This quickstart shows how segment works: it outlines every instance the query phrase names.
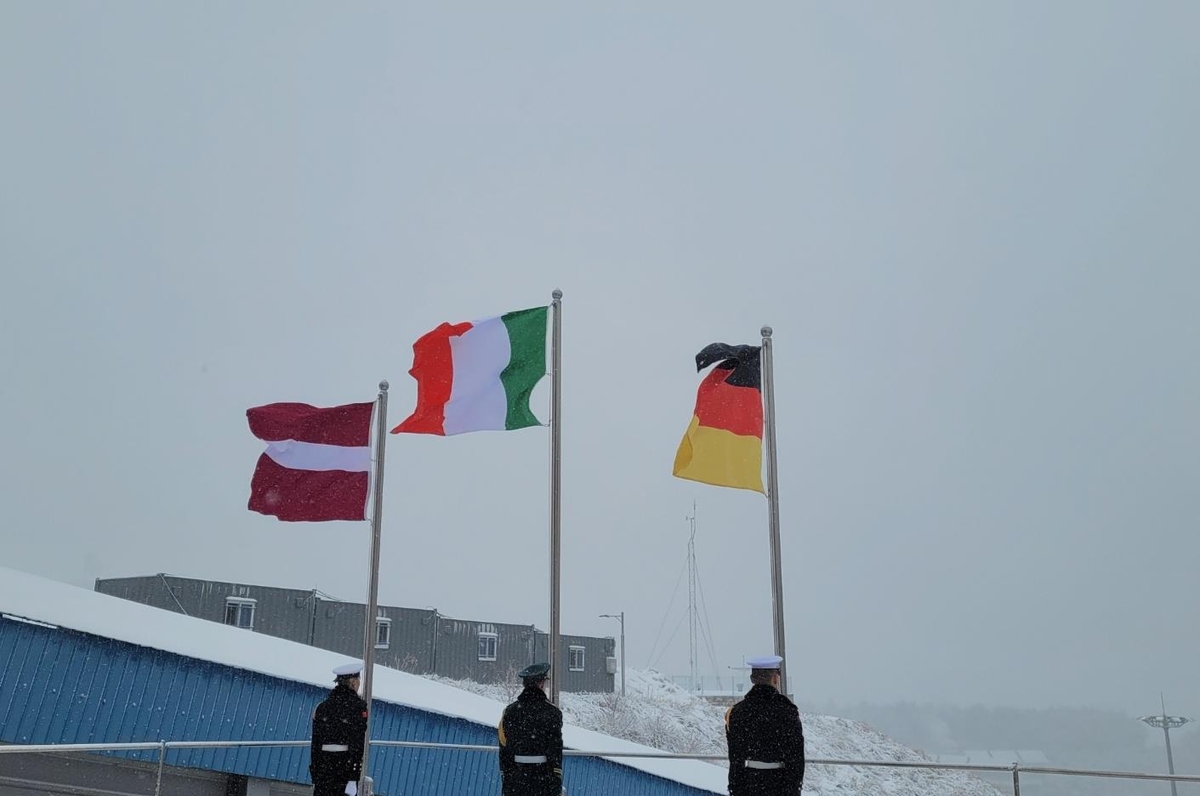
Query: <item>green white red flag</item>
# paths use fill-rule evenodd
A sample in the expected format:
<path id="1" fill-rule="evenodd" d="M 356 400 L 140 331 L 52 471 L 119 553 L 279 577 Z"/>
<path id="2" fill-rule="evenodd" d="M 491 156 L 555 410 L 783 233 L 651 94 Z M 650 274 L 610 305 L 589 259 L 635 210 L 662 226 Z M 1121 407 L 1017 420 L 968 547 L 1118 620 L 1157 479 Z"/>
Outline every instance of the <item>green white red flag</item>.
<path id="1" fill-rule="evenodd" d="M 393 429 L 392 433 L 415 433 L 447 436 L 484 430 L 513 430 L 542 424 L 530 408 L 530 394 L 546 372 L 546 342 L 548 307 L 537 307 L 513 312 L 476 322 L 444 323 L 421 337 L 413 344 L 414 358 L 410 373 L 418 382 L 417 406 L 409 417 Z"/>

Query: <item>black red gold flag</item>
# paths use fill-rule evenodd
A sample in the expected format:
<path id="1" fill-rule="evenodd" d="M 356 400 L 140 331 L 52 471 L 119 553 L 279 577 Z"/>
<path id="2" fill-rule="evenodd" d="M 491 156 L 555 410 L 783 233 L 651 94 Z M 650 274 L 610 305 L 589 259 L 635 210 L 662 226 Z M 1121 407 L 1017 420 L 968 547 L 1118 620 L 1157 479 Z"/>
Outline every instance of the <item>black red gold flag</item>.
<path id="1" fill-rule="evenodd" d="M 697 371 L 716 365 L 699 385 L 694 415 L 676 454 L 673 471 L 674 476 L 714 485 L 765 492 L 762 480 L 763 405 L 762 400 L 760 346 L 714 343 L 704 348 L 696 357 Z"/>

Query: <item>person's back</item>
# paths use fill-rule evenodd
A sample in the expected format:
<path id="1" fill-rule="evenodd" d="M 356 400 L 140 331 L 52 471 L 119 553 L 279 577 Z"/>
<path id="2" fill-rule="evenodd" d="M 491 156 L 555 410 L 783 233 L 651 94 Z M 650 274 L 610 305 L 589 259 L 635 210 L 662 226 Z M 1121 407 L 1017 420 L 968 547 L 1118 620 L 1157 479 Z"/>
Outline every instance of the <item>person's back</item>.
<path id="1" fill-rule="evenodd" d="M 337 684 L 326 699 L 317 706 L 313 715 L 310 757 L 310 773 L 314 787 L 314 796 L 340 796 L 345 793 L 350 783 L 356 783 L 360 777 L 367 722 L 367 705 L 357 692 L 361 665 L 352 664 L 335 670 Z"/>
<path id="2" fill-rule="evenodd" d="M 793 702 L 777 690 L 777 673 L 772 679 L 771 670 L 764 668 L 751 677 L 755 683 L 742 700 L 726 712 L 726 727 L 729 763 L 729 796 L 795 796 L 801 789 L 805 767 L 803 731 L 798 709 Z M 759 661 L 765 666 L 774 662 L 778 665 L 776 655 Z"/>
<path id="3" fill-rule="evenodd" d="M 529 667 L 522 673 L 525 686 L 516 701 L 506 707 L 498 727 L 500 750 L 499 757 L 503 796 L 558 796 L 562 791 L 562 712 L 548 700 L 543 690 L 544 676 L 549 667 L 543 664 Z"/>

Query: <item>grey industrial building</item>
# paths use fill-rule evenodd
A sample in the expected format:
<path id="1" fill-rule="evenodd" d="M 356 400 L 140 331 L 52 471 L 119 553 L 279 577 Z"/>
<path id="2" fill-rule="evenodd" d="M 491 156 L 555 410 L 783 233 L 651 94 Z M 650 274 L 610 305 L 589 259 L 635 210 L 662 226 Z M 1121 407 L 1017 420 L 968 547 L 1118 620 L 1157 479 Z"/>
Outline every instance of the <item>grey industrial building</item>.
<path id="1" fill-rule="evenodd" d="M 356 657 L 362 654 L 365 604 L 338 600 L 315 590 L 301 590 L 157 575 L 95 580 L 95 591 L 174 612 L 218 622 Z M 488 683 L 514 681 L 516 672 L 533 662 L 547 659 L 548 635 L 532 625 L 472 621 L 443 616 L 435 609 L 418 609 L 379 605 L 375 625 L 375 659 L 378 664 L 413 673 Z M 560 638 L 560 690 L 571 692 L 613 692 L 615 679 L 614 638 L 564 635 Z"/>

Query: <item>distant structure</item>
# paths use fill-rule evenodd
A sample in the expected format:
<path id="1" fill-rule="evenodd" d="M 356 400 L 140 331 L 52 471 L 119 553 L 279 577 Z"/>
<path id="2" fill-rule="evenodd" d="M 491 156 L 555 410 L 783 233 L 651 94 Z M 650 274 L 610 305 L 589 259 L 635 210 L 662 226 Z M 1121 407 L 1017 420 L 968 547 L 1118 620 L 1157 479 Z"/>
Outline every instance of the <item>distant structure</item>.
<path id="1" fill-rule="evenodd" d="M 341 601 L 318 590 L 301 590 L 158 575 L 95 580 L 96 592 L 356 657 L 362 656 L 365 605 L 360 603 Z M 516 682 L 516 672 L 547 655 L 548 635 L 532 625 L 478 622 L 442 616 L 437 610 L 379 606 L 375 623 L 375 663 L 412 673 L 485 683 Z M 570 635 L 560 637 L 561 691 L 601 693 L 614 691 L 616 666 L 614 638 Z"/>
<path id="2" fill-rule="evenodd" d="M 1049 765 L 1050 761 L 1045 753 L 1040 750 L 966 750 L 958 753 L 933 755 L 935 762 L 952 764 L 973 765 L 1009 766 L 1016 764 L 1027 766 Z"/>

